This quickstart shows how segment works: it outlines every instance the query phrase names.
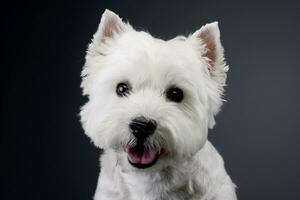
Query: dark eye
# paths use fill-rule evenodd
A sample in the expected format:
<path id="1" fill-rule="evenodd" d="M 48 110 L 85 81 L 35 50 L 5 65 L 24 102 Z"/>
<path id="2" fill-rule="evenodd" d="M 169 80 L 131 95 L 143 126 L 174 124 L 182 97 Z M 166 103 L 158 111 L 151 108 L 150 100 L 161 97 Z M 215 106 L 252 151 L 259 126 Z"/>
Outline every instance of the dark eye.
<path id="1" fill-rule="evenodd" d="M 119 82 L 116 88 L 116 92 L 119 97 L 127 96 L 128 95 L 130 91 L 130 87 L 128 83 L 121 82 L 120 84 Z"/>
<path id="2" fill-rule="evenodd" d="M 170 101 L 176 102 L 178 103 L 182 101 L 184 97 L 183 91 L 179 88 L 175 87 L 171 87 L 173 88 L 169 88 L 167 91 L 166 96 Z"/>

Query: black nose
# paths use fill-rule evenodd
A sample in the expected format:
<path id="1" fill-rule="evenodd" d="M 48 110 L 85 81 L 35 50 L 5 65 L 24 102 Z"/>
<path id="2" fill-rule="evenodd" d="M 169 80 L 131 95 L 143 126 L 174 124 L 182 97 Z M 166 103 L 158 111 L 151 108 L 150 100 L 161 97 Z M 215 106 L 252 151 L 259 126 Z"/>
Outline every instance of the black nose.
<path id="1" fill-rule="evenodd" d="M 129 125 L 131 131 L 134 136 L 138 139 L 144 140 L 145 139 L 154 132 L 157 126 L 157 125 L 156 121 L 151 119 L 147 119 L 144 117 L 140 117 L 133 119 L 131 123 Z"/>

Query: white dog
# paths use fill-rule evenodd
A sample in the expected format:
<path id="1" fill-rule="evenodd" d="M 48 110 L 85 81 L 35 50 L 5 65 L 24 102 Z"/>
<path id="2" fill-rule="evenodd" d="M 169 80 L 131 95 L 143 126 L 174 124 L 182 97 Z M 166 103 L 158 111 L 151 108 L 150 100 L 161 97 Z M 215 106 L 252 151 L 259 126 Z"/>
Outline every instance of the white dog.
<path id="1" fill-rule="evenodd" d="M 101 171 L 94 200 L 232 200 L 236 200 L 235 187 L 225 170 L 223 160 L 217 151 L 207 139 L 208 129 L 213 127 L 215 123 L 214 117 L 220 109 L 228 68 L 225 64 L 218 25 L 216 22 L 204 26 L 188 37 L 180 36 L 170 40 L 166 41 L 152 37 L 149 33 L 133 29 L 131 25 L 123 22 L 114 12 L 106 10 L 103 15 L 98 29 L 87 51 L 86 61 L 82 74 L 82 83 L 83 93 L 89 97 L 89 101 L 82 108 L 80 115 L 85 132 L 96 146 L 105 150 L 101 158 Z"/>

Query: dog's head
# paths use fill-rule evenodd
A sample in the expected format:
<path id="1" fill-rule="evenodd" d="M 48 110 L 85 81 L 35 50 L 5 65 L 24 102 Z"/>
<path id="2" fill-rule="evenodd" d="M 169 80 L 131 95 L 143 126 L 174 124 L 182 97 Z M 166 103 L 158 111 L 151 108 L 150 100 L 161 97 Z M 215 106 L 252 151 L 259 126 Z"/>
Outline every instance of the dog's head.
<path id="1" fill-rule="evenodd" d="M 228 68 L 225 64 L 218 25 L 216 22 L 203 26 L 193 34 L 187 37 L 182 36 L 166 41 L 152 37 L 149 33 L 134 30 L 128 23 L 124 23 L 117 15 L 110 11 L 106 10 L 103 15 L 98 29 L 93 38 L 92 42 L 88 48 L 85 65 L 82 74 L 82 86 L 84 95 L 88 96 L 89 100 L 82 108 L 80 115 L 85 132 L 91 139 L 96 146 L 105 149 L 112 149 L 128 159 L 128 163 L 137 168 L 159 167 L 169 165 L 172 161 L 190 157 L 202 148 L 207 138 L 208 128 L 212 128 L 214 124 L 214 116 L 219 110 L 222 103 L 222 97 Z"/>

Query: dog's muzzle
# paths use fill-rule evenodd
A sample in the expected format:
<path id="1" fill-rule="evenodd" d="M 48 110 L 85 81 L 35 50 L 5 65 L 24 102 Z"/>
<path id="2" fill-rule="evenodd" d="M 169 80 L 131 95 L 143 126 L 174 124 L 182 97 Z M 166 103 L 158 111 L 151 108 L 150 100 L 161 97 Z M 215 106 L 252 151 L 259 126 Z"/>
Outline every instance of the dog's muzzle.
<path id="1" fill-rule="evenodd" d="M 133 147 L 128 148 L 127 153 L 128 155 L 128 159 L 129 163 L 135 167 L 140 168 L 147 168 L 153 165 L 157 160 L 160 154 L 160 152 L 159 151 L 155 149 L 151 149 L 144 146 L 144 142 L 150 135 L 154 133 L 157 127 L 157 124 L 155 120 L 151 119 L 147 119 L 144 117 L 139 117 L 134 119 L 133 119 L 129 125 L 130 130 L 131 132 L 137 140 L 137 145 Z"/>

